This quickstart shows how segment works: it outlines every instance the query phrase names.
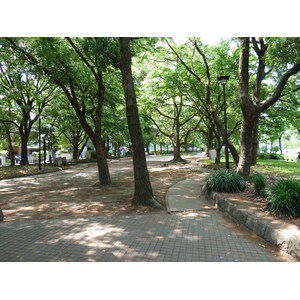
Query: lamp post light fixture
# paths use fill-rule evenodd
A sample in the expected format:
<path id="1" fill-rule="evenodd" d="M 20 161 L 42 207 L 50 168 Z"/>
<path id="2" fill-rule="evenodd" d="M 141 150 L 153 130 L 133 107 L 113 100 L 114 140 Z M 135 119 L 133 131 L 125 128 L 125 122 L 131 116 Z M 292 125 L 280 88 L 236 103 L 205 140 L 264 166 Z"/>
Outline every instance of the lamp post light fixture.
<path id="1" fill-rule="evenodd" d="M 227 109 L 226 98 L 225 87 L 230 77 L 231 76 L 225 75 L 227 76 L 218 76 L 217 79 L 223 87 L 223 91 L 224 109 L 224 120 L 225 138 L 225 154 L 226 166 L 226 170 L 229 170 L 229 161 L 228 144 L 228 140 L 227 121 L 227 112 L 226 114 Z"/>

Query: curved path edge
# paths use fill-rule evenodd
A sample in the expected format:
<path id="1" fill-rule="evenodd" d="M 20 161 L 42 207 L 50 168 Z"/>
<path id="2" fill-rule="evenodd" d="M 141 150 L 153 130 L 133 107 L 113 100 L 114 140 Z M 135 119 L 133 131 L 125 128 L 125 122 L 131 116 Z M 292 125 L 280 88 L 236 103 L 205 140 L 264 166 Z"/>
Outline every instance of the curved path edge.
<path id="1" fill-rule="evenodd" d="M 255 234 L 259 236 L 268 242 L 280 248 L 280 249 L 298 259 L 300 259 L 300 231 L 299 227 L 295 225 L 291 225 L 275 224 L 273 221 L 259 217 L 254 214 L 251 214 L 246 211 L 241 209 L 237 206 L 225 199 L 219 194 L 215 192 L 210 193 L 212 194 L 206 196 L 206 199 L 216 206 L 228 216 L 232 218 L 236 222 L 243 226 Z M 204 189 L 204 185 L 202 188 Z"/>

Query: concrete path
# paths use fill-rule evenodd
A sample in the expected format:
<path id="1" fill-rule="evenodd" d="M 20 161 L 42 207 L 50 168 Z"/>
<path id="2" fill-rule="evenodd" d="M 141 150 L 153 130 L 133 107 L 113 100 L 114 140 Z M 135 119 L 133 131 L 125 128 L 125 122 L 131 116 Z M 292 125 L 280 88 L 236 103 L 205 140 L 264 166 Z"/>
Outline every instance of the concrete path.
<path id="1" fill-rule="evenodd" d="M 167 193 L 166 200 L 168 212 L 173 212 L 195 210 L 200 210 L 204 209 L 209 205 L 202 194 L 201 190 L 203 186 L 204 182 L 204 178 L 209 174 L 207 173 L 201 173 L 201 174 L 189 178 L 178 183 L 174 185 L 169 189 Z"/>

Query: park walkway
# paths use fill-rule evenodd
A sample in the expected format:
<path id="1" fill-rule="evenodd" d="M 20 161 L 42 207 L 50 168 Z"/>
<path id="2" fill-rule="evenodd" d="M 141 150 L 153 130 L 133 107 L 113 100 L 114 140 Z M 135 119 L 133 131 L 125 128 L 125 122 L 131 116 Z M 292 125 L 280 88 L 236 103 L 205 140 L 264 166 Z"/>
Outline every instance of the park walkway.
<path id="1" fill-rule="evenodd" d="M 138 215 L 106 216 L 49 220 L 40 220 L 12 222 L 5 222 L 0 225 L 0 262 L 11 261 L 53 261 L 57 262 L 70 261 L 115 262 L 143 262 L 147 261 L 156 262 L 240 262 L 244 261 L 257 262 L 293 261 L 293 258 L 240 227 L 227 218 L 203 197 L 199 196 L 205 173 L 199 173 L 199 175 L 191 177 L 172 186 L 167 195 L 169 213 L 165 212 Z"/>

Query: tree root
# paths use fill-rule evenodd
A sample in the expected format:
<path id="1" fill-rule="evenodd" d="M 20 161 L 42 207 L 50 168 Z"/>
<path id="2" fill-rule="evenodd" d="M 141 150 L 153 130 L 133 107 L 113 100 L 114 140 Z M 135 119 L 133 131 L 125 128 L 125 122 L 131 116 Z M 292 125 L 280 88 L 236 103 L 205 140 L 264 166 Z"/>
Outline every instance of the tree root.
<path id="1" fill-rule="evenodd" d="M 153 197 L 149 199 L 143 199 L 143 201 L 140 200 L 142 199 L 136 199 L 135 196 L 132 200 L 132 204 L 136 206 L 148 206 L 154 209 L 164 209 L 164 208 L 160 203 L 158 200 Z"/>

